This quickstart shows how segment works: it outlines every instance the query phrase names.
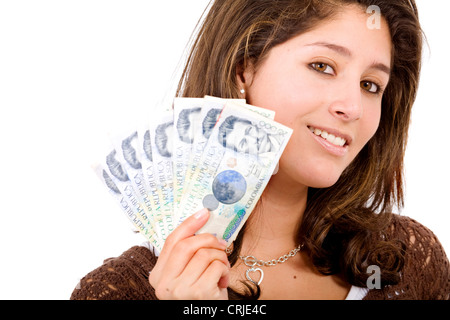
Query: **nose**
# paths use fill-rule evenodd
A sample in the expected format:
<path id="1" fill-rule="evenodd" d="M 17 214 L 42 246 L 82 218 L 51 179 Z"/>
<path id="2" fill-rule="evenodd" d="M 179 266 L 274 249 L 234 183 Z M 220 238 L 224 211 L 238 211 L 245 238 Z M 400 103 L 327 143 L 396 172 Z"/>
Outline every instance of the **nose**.
<path id="1" fill-rule="evenodd" d="M 351 88 L 348 86 L 342 88 L 337 92 L 335 94 L 332 102 L 329 107 L 329 110 L 332 115 L 346 122 L 358 120 L 362 117 L 363 113 L 361 90 L 360 86 Z"/>

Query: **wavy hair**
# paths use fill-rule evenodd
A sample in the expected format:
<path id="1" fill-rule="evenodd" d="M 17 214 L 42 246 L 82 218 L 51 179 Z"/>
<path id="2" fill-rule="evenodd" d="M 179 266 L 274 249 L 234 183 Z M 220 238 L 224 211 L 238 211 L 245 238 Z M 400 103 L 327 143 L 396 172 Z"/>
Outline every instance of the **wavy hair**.
<path id="1" fill-rule="evenodd" d="M 336 184 L 328 188 L 308 190 L 307 207 L 298 230 L 298 243 L 304 243 L 305 249 L 317 269 L 325 275 L 338 274 L 352 285 L 365 286 L 367 280 L 366 267 L 372 264 L 380 266 L 383 285 L 397 283 L 404 260 L 404 246 L 382 236 L 388 231 L 392 213 L 395 207 L 401 208 L 403 204 L 403 162 L 412 106 L 417 92 L 421 64 L 422 36 L 417 9 L 414 0 L 218 0 L 211 2 L 198 25 L 195 38 L 178 86 L 177 95 L 187 97 L 199 97 L 210 95 L 226 98 L 238 98 L 240 94 L 236 76 L 251 61 L 256 70 L 272 48 L 317 26 L 320 22 L 331 18 L 348 5 L 359 5 L 364 12 L 371 5 L 377 5 L 389 27 L 392 41 L 392 69 L 390 81 L 383 95 L 381 121 L 376 133 L 342 174 Z M 230 298 L 258 297 L 259 287 L 246 293 L 239 293 L 229 288 Z M 245 226 L 237 238 L 230 260 L 232 264 L 236 263 Z"/>

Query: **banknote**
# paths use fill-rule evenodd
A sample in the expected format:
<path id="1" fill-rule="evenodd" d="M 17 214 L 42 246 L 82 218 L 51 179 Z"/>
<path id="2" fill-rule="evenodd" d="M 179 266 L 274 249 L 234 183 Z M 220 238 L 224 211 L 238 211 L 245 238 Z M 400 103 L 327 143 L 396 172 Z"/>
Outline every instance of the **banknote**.
<path id="1" fill-rule="evenodd" d="M 206 206 L 211 212 L 211 217 L 199 233 L 212 233 L 228 242 L 232 242 L 254 208 L 277 165 L 279 159 L 292 133 L 291 129 L 280 124 L 271 119 L 251 111 L 232 101 L 228 101 L 221 113 L 219 119 L 212 130 L 209 138 L 203 150 L 202 156 L 192 177 L 188 188 L 184 193 L 181 204 L 180 221 Z"/>
<path id="2" fill-rule="evenodd" d="M 146 159 L 146 154 L 141 154 L 145 147 L 145 133 L 140 132 L 144 135 L 144 139 L 139 139 L 138 129 L 130 128 L 124 125 L 120 130 L 116 130 L 113 135 L 110 132 L 109 137 L 111 142 L 117 152 L 115 158 L 126 173 L 136 193 L 136 198 L 144 207 L 153 229 L 158 236 L 161 246 L 167 236 L 167 224 L 163 215 L 159 207 L 160 200 L 157 192 L 156 184 L 150 185 L 151 180 L 146 178 L 143 170 L 142 159 Z M 147 174 L 149 174 L 149 167 L 146 165 Z M 153 172 L 153 165 L 151 169 Z"/>
<path id="3" fill-rule="evenodd" d="M 103 163 L 94 163 L 92 167 L 96 175 L 105 186 L 115 201 L 126 215 L 136 229 L 138 231 L 158 250 L 162 250 L 163 243 L 159 237 L 157 230 L 148 218 L 142 205 L 138 200 L 130 186 L 127 186 L 126 183 L 117 183 L 118 179 L 111 174 L 108 167 Z M 123 176 L 123 180 L 125 180 L 125 176 Z"/>
<path id="4" fill-rule="evenodd" d="M 203 153 L 203 150 L 220 115 L 228 99 L 224 99 L 210 96 L 205 96 L 201 111 L 198 118 L 198 122 L 194 129 L 194 138 L 192 143 L 191 152 L 189 156 L 185 171 L 185 182 L 183 186 L 182 194 L 179 198 L 180 203 L 185 191 L 188 192 L 190 183 Z M 234 99 L 233 100 L 241 105 L 245 105 L 245 99 Z M 181 216 L 177 220 L 177 224 L 182 223 Z"/>
<path id="5" fill-rule="evenodd" d="M 203 152 L 205 146 L 210 136 L 212 131 L 218 120 L 221 113 L 227 102 L 235 102 L 235 104 L 260 114 L 265 117 L 273 120 L 275 116 L 275 112 L 274 111 L 247 104 L 245 99 L 226 99 L 210 96 L 204 96 L 204 104 L 200 114 L 200 119 L 194 135 L 195 138 L 193 142 L 190 158 L 188 162 L 186 173 L 186 180 L 187 182 L 183 188 L 186 193 L 189 189 L 189 185 L 196 170 Z"/>
<path id="6" fill-rule="evenodd" d="M 173 136 L 174 130 L 173 109 L 165 110 L 160 112 L 159 116 L 151 118 L 149 121 L 149 135 L 151 146 L 154 174 L 156 179 L 158 192 L 160 199 L 160 208 L 165 226 L 166 233 L 169 234 L 174 230 L 175 226 L 173 220 L 174 215 L 173 190 L 173 163 L 172 159 L 173 153 Z"/>
<path id="7" fill-rule="evenodd" d="M 115 158 L 127 175 L 140 201 L 145 207 L 150 214 L 155 210 L 155 205 L 148 191 L 148 187 L 142 171 L 142 164 L 140 159 L 140 155 L 138 151 L 139 140 L 138 139 L 138 133 L 136 129 L 131 129 L 129 130 L 122 130 L 109 135 L 110 140 L 116 152 Z"/>
<path id="8" fill-rule="evenodd" d="M 174 101 L 173 115 L 174 121 L 172 157 L 173 165 L 173 188 L 174 218 L 176 222 L 177 220 L 176 214 L 179 212 L 179 206 L 183 192 L 186 173 L 192 151 L 196 129 L 200 121 L 200 115 L 204 102 L 204 98 L 175 98 Z"/>
<path id="9" fill-rule="evenodd" d="M 162 106 L 148 119 L 141 117 L 132 125 L 125 124 L 110 136 L 111 143 L 106 154 L 94 168 L 95 172 L 138 231 L 160 252 L 170 233 L 185 219 L 203 207 L 210 209 L 212 213 L 208 223 L 199 231 L 211 233 L 231 243 L 254 208 L 277 165 L 280 157 L 290 137 L 292 130 L 274 121 L 275 112 L 248 104 L 243 99 L 225 99 L 207 96 L 203 98 L 175 98 L 172 106 Z"/>
<path id="10" fill-rule="evenodd" d="M 159 184 L 158 178 L 155 173 L 155 165 L 153 161 L 149 124 L 140 122 L 137 127 L 138 143 L 137 151 L 140 157 L 142 168 L 141 170 L 144 178 L 148 196 L 151 198 L 154 209 L 152 213 L 152 218 L 154 219 L 157 230 L 155 230 L 163 243 L 173 228 L 171 218 L 167 218 L 167 210 L 162 210 L 162 196 Z"/>

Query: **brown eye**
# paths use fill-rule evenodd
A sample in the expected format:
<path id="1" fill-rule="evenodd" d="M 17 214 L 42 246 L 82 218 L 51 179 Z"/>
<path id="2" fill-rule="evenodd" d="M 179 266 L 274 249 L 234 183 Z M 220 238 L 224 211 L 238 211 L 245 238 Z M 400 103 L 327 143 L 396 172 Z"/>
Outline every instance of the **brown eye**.
<path id="1" fill-rule="evenodd" d="M 375 83 L 368 81 L 362 81 L 360 84 L 361 88 L 369 92 L 373 93 L 377 93 L 379 89 L 377 85 Z"/>
<path id="2" fill-rule="evenodd" d="M 312 63 L 311 66 L 314 70 L 321 73 L 330 74 L 334 74 L 334 71 L 332 67 L 325 63 L 317 62 L 319 63 Z"/>
<path id="3" fill-rule="evenodd" d="M 327 67 L 327 65 L 323 63 L 319 63 L 314 65 L 316 70 L 319 71 L 323 72 L 326 71 Z"/>

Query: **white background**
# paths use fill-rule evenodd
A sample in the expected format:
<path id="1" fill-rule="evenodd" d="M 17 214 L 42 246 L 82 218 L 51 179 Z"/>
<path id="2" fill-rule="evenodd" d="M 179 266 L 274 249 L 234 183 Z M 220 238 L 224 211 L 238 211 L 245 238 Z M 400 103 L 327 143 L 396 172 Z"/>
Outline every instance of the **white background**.
<path id="1" fill-rule="evenodd" d="M 118 255 L 130 247 L 143 241 L 143 237 L 133 234 L 130 224 L 92 172 L 90 165 L 100 156 L 106 133 L 126 121 L 131 122 L 148 115 L 154 106 L 172 96 L 174 83 L 178 77 L 177 68 L 190 35 L 208 1 L 122 1 L 107 0 L 0 1 L 0 162 L 2 170 L 0 180 L 0 299 L 67 299 L 81 277 L 101 264 L 103 259 Z M 448 205 L 450 172 L 447 133 L 450 111 L 447 63 L 450 53 L 448 45 L 450 2 L 442 0 L 418 0 L 422 23 L 430 48 L 425 50 L 421 87 L 414 110 L 406 159 L 406 205 L 402 214 L 409 215 L 433 230 L 449 253 L 450 249 L 449 221 L 450 211 Z"/>

